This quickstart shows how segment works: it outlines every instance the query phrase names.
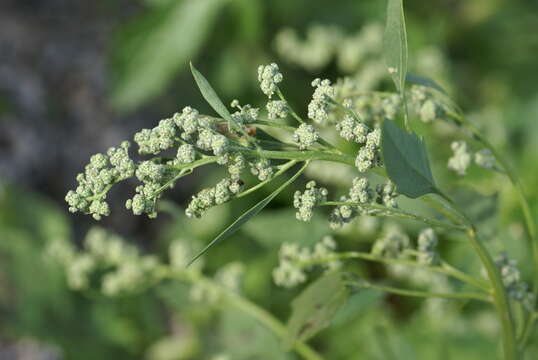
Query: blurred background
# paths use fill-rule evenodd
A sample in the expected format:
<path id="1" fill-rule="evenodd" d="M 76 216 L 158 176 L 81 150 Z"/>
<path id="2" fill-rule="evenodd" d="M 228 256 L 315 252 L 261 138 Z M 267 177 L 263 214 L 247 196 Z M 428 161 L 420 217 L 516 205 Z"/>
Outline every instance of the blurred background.
<path id="1" fill-rule="evenodd" d="M 182 289 L 164 285 L 132 297 L 109 298 L 70 291 L 61 268 L 47 261 L 44 250 L 49 242 L 60 237 L 78 246 L 95 222 L 88 216 L 69 214 L 63 198 L 92 154 L 103 151 L 188 105 L 209 113 L 187 67 L 190 60 L 203 72 L 226 102 L 239 98 L 241 103 L 262 104 L 264 100 L 257 86 L 257 65 L 274 61 L 280 65 L 288 98 L 303 114 L 312 90 L 309 82 L 315 77 L 353 76 L 363 82 L 365 89 L 390 88 L 379 49 L 385 12 L 385 1 L 257 0 L 103 0 L 83 1 L 55 0 L 0 0 L 0 359 L 210 359 L 221 352 L 230 359 L 293 359 L 295 355 L 278 350 L 277 339 L 250 319 L 229 311 L 207 312 L 207 307 L 182 300 Z M 410 68 L 441 83 L 462 108 L 508 156 L 522 178 L 535 215 L 538 211 L 536 179 L 538 168 L 538 2 L 534 0 L 439 0 L 427 2 L 410 0 L 405 2 L 410 52 Z M 475 307 L 425 310 L 419 302 L 384 297 L 374 291 L 353 300 L 330 329 L 315 338 L 312 345 L 329 359 L 406 359 L 495 357 L 496 350 L 494 313 Z M 206 263 L 208 273 L 233 260 L 245 265 L 244 294 L 283 320 L 289 315 L 289 303 L 297 292 L 274 287 L 270 274 L 277 262 L 278 246 L 284 241 L 315 242 L 330 230 L 321 216 L 309 224 L 296 222 L 288 204 L 292 189 L 235 236 L 209 254 Z M 111 192 L 112 214 L 98 224 L 148 253 L 164 254 L 170 240 L 189 234 L 189 241 L 205 244 L 261 194 L 215 209 L 207 219 L 199 221 L 164 214 L 155 220 L 134 216 L 124 209 L 124 201 L 132 190 L 129 184 Z M 488 222 L 504 229 L 499 235 L 503 244 L 522 237 L 522 218 L 512 189 L 497 194 L 495 206 L 502 210 Z M 213 183 L 218 176 L 207 170 L 179 184 L 165 196 L 180 207 L 200 185 Z M 343 247 L 370 242 L 380 224 L 361 223 L 340 235 Z M 469 177 L 493 194 L 500 183 L 478 173 Z M 450 146 L 435 147 L 433 157 L 446 160 Z M 514 257 L 523 259 L 526 250 L 524 246 L 508 245 Z M 455 262 L 465 262 L 465 249 L 449 251 Z M 383 278 L 383 270 L 374 267 L 362 269 Z M 267 236 L 266 227 L 288 229 Z"/>

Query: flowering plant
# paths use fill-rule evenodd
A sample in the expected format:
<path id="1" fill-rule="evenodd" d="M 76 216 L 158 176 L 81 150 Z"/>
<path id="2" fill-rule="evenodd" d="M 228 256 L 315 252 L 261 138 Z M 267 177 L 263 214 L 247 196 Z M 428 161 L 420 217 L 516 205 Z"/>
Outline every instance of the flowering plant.
<path id="1" fill-rule="evenodd" d="M 492 304 L 497 311 L 501 328 L 504 359 L 517 359 L 523 351 L 536 319 L 536 284 L 531 288 L 522 280 L 516 264 L 503 252 L 495 258 L 487 247 L 473 220 L 434 179 L 425 140 L 412 132 L 416 119 L 427 125 L 441 122 L 455 126 L 470 142 L 460 139 L 450 145 L 454 155 L 445 161 L 449 169 L 462 177 L 473 163 L 480 168 L 507 176 L 518 192 L 532 251 L 532 260 L 538 280 L 538 246 L 533 219 L 519 180 L 507 162 L 433 80 L 407 72 L 407 38 L 402 0 L 389 0 L 383 50 L 387 69 L 396 87 L 396 92 L 358 91 L 356 82 L 350 78 L 340 80 L 316 79 L 312 81 L 313 93 L 303 118 L 285 97 L 285 79 L 276 63 L 258 67 L 258 82 L 267 102 L 262 108 L 232 100 L 230 109 L 224 105 L 205 77 L 191 64 L 192 74 L 203 96 L 218 116 L 206 115 L 189 106 L 161 121 L 153 129 L 144 129 L 134 135 L 133 140 L 144 160 L 134 161 L 129 154 L 131 143 L 126 141 L 102 154 L 93 155 L 83 173 L 77 176 L 78 186 L 66 195 L 70 211 L 91 214 L 97 221 L 110 213 L 106 195 L 115 184 L 134 177 L 141 183 L 124 206 L 135 214 L 156 217 L 163 194 L 200 167 L 212 164 L 226 168 L 226 177 L 194 195 L 185 210 L 186 217 L 201 218 L 211 208 L 251 194 L 291 172 L 296 171 L 270 194 L 239 217 L 200 252 L 191 255 L 179 242 L 170 247 L 170 265 L 163 265 L 154 257 L 138 255 L 135 250 L 122 248 L 121 241 L 93 234 L 87 238 L 87 253 L 77 255 L 73 249 L 63 251 L 62 261 L 69 270 L 69 282 L 76 288 L 88 287 L 88 274 L 99 268 L 116 269 L 102 278 L 102 291 L 110 295 L 145 287 L 165 278 L 177 278 L 194 283 L 193 296 L 215 300 L 222 296 L 244 309 L 249 309 L 275 332 L 288 334 L 285 343 L 309 359 L 321 358 L 304 342 L 330 323 L 331 318 L 351 294 L 370 288 L 404 296 L 469 300 Z M 304 189 L 295 191 L 292 202 L 298 221 L 309 222 L 317 209 L 329 208 L 328 224 L 336 231 L 362 216 L 412 220 L 424 225 L 415 242 L 397 227 L 387 226 L 368 252 L 340 251 L 333 237 L 323 237 L 312 249 L 292 242 L 283 244 L 279 253 L 279 266 L 272 271 L 276 285 L 290 288 L 306 282 L 311 271 L 321 269 L 324 275 L 307 287 L 292 304 L 293 310 L 287 329 L 237 295 L 240 266 L 234 265 L 218 274 L 219 281 L 204 277 L 197 259 L 217 243 L 225 239 L 258 214 L 279 194 L 317 162 L 347 166 L 355 173 L 344 194 L 336 196 L 313 180 L 307 182 Z M 417 268 L 441 277 L 434 284 L 445 284 L 448 277 L 473 290 L 457 291 L 450 286 L 432 285 L 428 291 L 388 286 L 344 270 L 344 262 L 357 259 L 387 264 L 398 277 L 406 272 L 401 269 Z M 482 263 L 485 279 L 458 269 L 444 260 L 438 248 L 440 233 L 444 239 L 464 234 Z M 426 214 L 407 210 L 400 203 L 403 197 L 430 207 Z M 525 315 L 516 320 L 513 308 L 517 308 Z"/>

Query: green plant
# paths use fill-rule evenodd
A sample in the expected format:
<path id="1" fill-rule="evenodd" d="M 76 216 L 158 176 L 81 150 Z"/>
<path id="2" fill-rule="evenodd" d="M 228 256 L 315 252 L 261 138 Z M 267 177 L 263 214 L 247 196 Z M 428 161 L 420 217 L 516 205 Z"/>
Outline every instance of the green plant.
<path id="1" fill-rule="evenodd" d="M 506 175 L 516 189 L 525 218 L 535 275 L 538 280 L 538 248 L 534 220 L 520 182 L 508 163 L 433 80 L 407 72 L 408 54 L 402 0 L 389 0 L 384 49 L 385 63 L 398 92 L 356 91 L 350 78 L 333 83 L 329 80 L 314 79 L 314 91 L 307 109 L 307 118 L 300 116 L 284 95 L 284 78 L 276 64 L 259 66 L 258 74 L 261 90 L 267 97 L 267 117 L 261 116 L 258 108 L 233 101 L 231 105 L 236 111 L 231 113 L 203 75 L 191 65 L 193 76 L 203 96 L 219 117 L 203 115 L 190 106 L 160 122 L 155 128 L 141 130 L 134 137 L 140 155 L 149 155 L 151 159 L 136 162 L 128 156 L 129 142 L 92 157 L 83 174 L 77 175 L 78 187 L 65 196 L 71 211 L 90 214 L 97 220 L 110 213 L 106 198 L 111 186 L 134 176 L 142 183 L 125 206 L 136 215 L 157 216 L 159 200 L 179 179 L 192 173 L 199 167 L 212 164 L 225 167 L 227 175 L 214 186 L 202 190 L 193 197 L 185 211 L 188 217 L 201 218 L 212 207 L 252 194 L 296 168 L 295 173 L 271 193 L 243 214 L 204 248 L 189 259 L 177 260 L 171 255 L 175 270 L 153 258 L 117 259 L 111 262 L 108 252 L 99 253 L 106 246 L 89 244 L 89 255 L 68 256 L 63 260 L 74 287 L 85 288 L 88 274 L 103 263 L 104 268 L 117 267 L 112 276 L 103 278 L 102 291 L 112 295 L 170 277 L 190 282 L 206 293 L 217 293 L 222 290 L 196 270 L 196 263 L 187 270 L 183 268 L 203 255 L 213 246 L 231 235 L 262 211 L 269 203 L 302 175 L 312 163 L 322 161 L 351 167 L 357 176 L 349 183 L 347 194 L 336 197 L 328 190 L 309 180 L 304 191 L 296 191 L 292 200 L 298 221 L 310 221 L 316 208 L 330 207 L 329 221 L 331 228 L 338 229 L 360 216 L 413 220 L 428 226 L 419 233 L 416 247 L 407 235 L 396 229 L 388 229 L 373 245 L 370 252 L 338 251 L 334 240 L 325 237 L 312 249 L 291 243 L 282 246 L 279 256 L 280 263 L 273 273 L 275 284 L 292 287 L 307 281 L 309 270 L 320 269 L 326 274 L 306 288 L 293 304 L 293 313 L 288 326 L 286 344 L 297 349 L 305 358 L 320 358 L 304 342 L 325 327 L 350 295 L 366 289 L 375 289 L 403 296 L 480 301 L 494 305 L 500 322 L 504 359 L 516 359 L 522 357 L 537 316 L 536 307 L 537 285 L 529 290 L 513 261 L 504 254 L 493 257 L 475 222 L 434 178 L 425 140 L 412 131 L 420 119 L 424 124 L 449 123 L 469 137 L 472 147 L 462 140 L 452 143 L 453 156 L 447 160 L 448 168 L 462 177 L 473 162 L 484 170 Z M 401 267 L 415 267 L 453 279 L 474 290 L 446 291 L 408 289 L 375 282 L 343 269 L 343 261 L 358 259 Z M 451 266 L 437 250 L 437 233 L 446 238 L 456 238 L 463 234 L 480 260 L 486 275 L 484 279 Z M 254 316 L 280 335 L 285 334 L 282 326 L 264 312 L 240 297 L 229 293 L 226 298 Z M 402 196 L 429 207 L 427 212 L 408 210 L 398 203 Z M 248 167 L 256 179 L 248 178 L 245 171 Z M 513 315 L 516 310 L 522 314 L 517 318 Z"/>

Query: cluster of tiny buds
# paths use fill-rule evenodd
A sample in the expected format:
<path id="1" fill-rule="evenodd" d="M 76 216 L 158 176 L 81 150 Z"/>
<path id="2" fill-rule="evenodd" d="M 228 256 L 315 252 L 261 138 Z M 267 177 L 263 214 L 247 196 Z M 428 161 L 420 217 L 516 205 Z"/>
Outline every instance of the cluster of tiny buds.
<path id="1" fill-rule="evenodd" d="M 373 192 L 370 187 L 368 179 L 363 177 L 357 177 L 352 180 L 352 185 L 349 191 L 349 196 L 344 196 L 340 198 L 341 201 L 346 202 L 350 202 L 366 204 L 371 202 L 373 198 Z M 329 217 L 329 223 L 331 228 L 336 229 L 341 227 L 345 224 L 350 222 L 358 215 L 362 212 L 359 206 L 345 205 L 339 205 L 333 209 Z"/>
<path id="2" fill-rule="evenodd" d="M 534 310 L 535 296 L 529 289 L 527 283 L 523 282 L 515 260 L 509 259 L 507 253 L 503 252 L 496 257 L 495 262 L 500 271 L 503 283 L 508 292 L 509 296 L 513 298 L 514 300 L 519 301 L 530 311 Z"/>
<path id="3" fill-rule="evenodd" d="M 445 115 L 445 110 L 442 104 L 435 100 L 435 96 L 430 89 L 424 86 L 414 85 L 411 88 L 411 101 L 415 110 L 419 117 L 423 122 L 428 123 L 438 119 L 442 119 Z"/>
<path id="4" fill-rule="evenodd" d="M 251 173 L 256 176 L 257 176 L 260 181 L 264 181 L 270 179 L 273 175 L 274 171 L 268 159 L 263 158 L 250 165 L 252 166 L 251 167 Z"/>
<path id="5" fill-rule="evenodd" d="M 269 97 L 267 98 L 271 98 L 277 90 L 279 82 L 282 82 L 283 78 L 282 74 L 279 71 L 279 66 L 275 63 L 267 65 L 260 65 L 258 68 L 258 80 L 260 83 L 260 87 L 263 93 Z"/>
<path id="6" fill-rule="evenodd" d="M 411 243 L 409 238 L 397 225 L 387 227 L 384 231 L 384 235 L 376 240 L 372 246 L 371 253 L 376 256 L 392 258 L 401 258 L 406 256 L 405 251 L 411 247 Z"/>
<path id="7" fill-rule="evenodd" d="M 241 124 L 247 124 L 252 123 L 258 120 L 259 110 L 258 108 L 254 108 L 249 104 L 242 106 L 240 105 L 238 100 L 234 99 L 231 103 L 231 108 L 237 108 L 238 110 L 231 115 L 235 122 Z"/>
<path id="8" fill-rule="evenodd" d="M 396 199 L 399 195 L 396 190 L 396 186 L 390 180 L 385 183 L 376 185 L 376 189 L 377 197 L 376 202 L 390 208 L 396 208 L 398 207 Z"/>
<path id="9" fill-rule="evenodd" d="M 313 126 L 308 124 L 303 123 L 294 131 L 293 138 L 294 142 L 298 144 L 300 150 L 304 150 L 308 148 L 314 144 L 318 140 L 319 136 L 318 132 L 314 128 Z"/>
<path id="10" fill-rule="evenodd" d="M 321 203 L 325 202 L 327 199 L 328 191 L 324 188 L 318 188 L 315 181 L 309 181 L 306 185 L 305 191 L 301 193 L 298 189 L 295 193 L 293 205 L 297 209 L 296 216 L 297 219 L 305 222 L 310 221 L 313 215 L 313 209 Z"/>
<path id="11" fill-rule="evenodd" d="M 359 172 L 365 172 L 370 169 L 374 167 L 379 166 L 381 162 L 380 150 L 381 136 L 381 132 L 378 127 L 367 134 L 365 144 L 360 149 L 357 155 L 356 159 L 355 164 Z"/>
<path id="12" fill-rule="evenodd" d="M 313 121 L 319 124 L 326 124 L 329 120 L 330 105 L 331 105 L 329 100 L 335 96 L 335 89 L 331 84 L 330 80 L 326 79 L 322 80 L 318 78 L 312 82 L 312 86 L 316 88 L 313 94 L 312 99 L 308 106 L 308 117 Z"/>
<path id="13" fill-rule="evenodd" d="M 65 198 L 71 212 L 75 212 L 79 211 L 86 214 L 91 214 L 97 221 L 103 216 L 109 215 L 109 206 L 105 201 L 107 192 L 114 183 L 124 180 L 134 175 L 136 167 L 135 163 L 129 158 L 128 151 L 131 143 L 124 141 L 119 148 L 110 148 L 106 154 L 97 154 L 92 156 L 89 163 L 85 168 L 85 172 L 77 175 L 78 186 L 75 191 L 72 190 L 68 192 Z"/>
<path id="14" fill-rule="evenodd" d="M 432 228 L 426 228 L 421 231 L 418 236 L 417 243 L 417 248 L 418 252 L 417 261 L 420 263 L 427 265 L 433 265 L 437 264 L 439 260 L 438 255 L 436 251 L 438 240 L 436 234 Z"/>
<path id="15" fill-rule="evenodd" d="M 268 102 L 267 103 L 266 107 L 268 114 L 268 118 L 271 120 L 279 119 L 283 119 L 287 117 L 289 113 L 289 108 L 286 102 L 281 100 L 273 100 Z"/>
<path id="16" fill-rule="evenodd" d="M 490 149 L 483 149 L 478 151 L 473 155 L 469 149 L 468 144 L 464 141 L 455 141 L 450 145 L 454 155 L 448 160 L 448 168 L 454 171 L 461 176 L 465 175 L 467 170 L 471 164 L 472 160 L 474 159 L 475 164 L 482 168 L 490 170 L 496 169 L 496 160 Z"/>
<path id="17" fill-rule="evenodd" d="M 236 180 L 228 178 L 224 178 L 213 187 L 203 189 L 197 194 L 193 196 L 185 212 L 188 217 L 194 217 L 199 218 L 212 207 L 222 204 L 230 200 L 235 195 L 241 191 L 243 185 L 242 181 L 238 179 Z"/>
<path id="18" fill-rule="evenodd" d="M 114 235 L 109 234 L 103 229 L 95 227 L 88 232 L 84 242 L 84 251 L 78 252 L 70 247 L 63 251 L 62 257 L 58 259 L 60 264 L 65 267 L 68 285 L 72 288 L 78 290 L 83 290 L 91 286 L 90 279 L 94 274 L 106 272 L 101 278 L 101 290 L 104 295 L 113 296 L 123 293 L 135 291 L 148 282 L 155 275 L 158 265 L 157 257 L 140 255 L 137 249 L 124 243 L 122 239 Z M 71 254 L 65 257 L 66 250 Z"/>
<path id="19" fill-rule="evenodd" d="M 288 288 L 294 287 L 306 281 L 307 277 L 306 271 L 314 265 L 320 265 L 326 271 L 333 271 L 341 266 L 341 262 L 335 257 L 336 253 L 336 244 L 333 238 L 329 236 L 325 236 L 311 249 L 307 247 L 301 247 L 295 243 L 283 243 L 279 252 L 279 265 L 273 271 L 273 279 L 276 285 Z"/>

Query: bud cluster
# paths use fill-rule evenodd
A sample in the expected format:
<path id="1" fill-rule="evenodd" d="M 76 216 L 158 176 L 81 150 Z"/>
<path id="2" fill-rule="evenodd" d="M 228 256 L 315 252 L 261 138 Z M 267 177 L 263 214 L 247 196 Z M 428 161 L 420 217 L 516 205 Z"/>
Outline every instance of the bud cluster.
<path id="1" fill-rule="evenodd" d="M 324 188 L 318 188 L 315 181 L 311 181 L 306 184 L 306 188 L 304 192 L 296 191 L 294 195 L 294 199 L 293 206 L 297 209 L 296 216 L 297 219 L 305 222 L 310 221 L 313 215 L 313 209 L 321 203 L 325 202 L 327 199 L 328 191 Z"/>

